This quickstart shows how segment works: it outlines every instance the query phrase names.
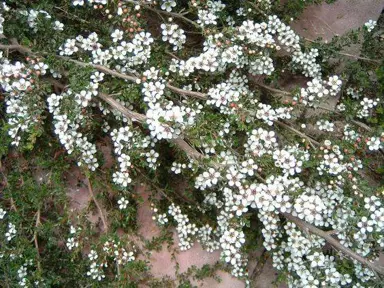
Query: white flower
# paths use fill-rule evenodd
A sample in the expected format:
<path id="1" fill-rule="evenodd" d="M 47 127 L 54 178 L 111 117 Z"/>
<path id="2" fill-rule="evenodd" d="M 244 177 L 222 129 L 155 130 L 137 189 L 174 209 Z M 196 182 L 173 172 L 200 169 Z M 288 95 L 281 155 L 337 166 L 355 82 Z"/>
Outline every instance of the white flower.
<path id="1" fill-rule="evenodd" d="M 53 25 L 53 29 L 57 31 L 63 31 L 64 29 L 64 24 L 59 21 L 55 21 Z"/>
<path id="2" fill-rule="evenodd" d="M 117 42 L 123 39 L 123 35 L 124 35 L 123 31 L 122 31 L 118 29 L 116 29 L 111 35 L 113 42 Z"/>
<path id="3" fill-rule="evenodd" d="M 161 6 L 162 11 L 163 10 L 166 10 L 167 12 L 171 12 L 173 7 L 177 6 L 176 5 L 176 1 L 172 0 L 162 0 L 163 2 Z"/>
<path id="4" fill-rule="evenodd" d="M 71 249 L 76 248 L 79 246 L 78 240 L 77 242 L 76 239 L 73 237 L 71 237 L 67 239 L 67 241 L 66 245 L 69 250 L 73 250 Z"/>
<path id="5" fill-rule="evenodd" d="M 96 251 L 95 250 L 91 250 L 89 254 L 88 255 L 89 260 L 92 261 L 96 260 L 98 259 L 98 255 Z"/>
<path id="6" fill-rule="evenodd" d="M 123 197 L 121 197 L 118 201 L 117 203 L 119 204 L 119 209 L 121 210 L 126 209 L 128 204 L 129 204 L 129 201 Z"/>
<path id="7" fill-rule="evenodd" d="M 5 234 L 6 240 L 9 241 L 10 241 L 15 237 L 17 232 L 16 227 L 14 224 L 10 223 L 8 223 L 8 229 L 6 233 Z"/>
<path id="8" fill-rule="evenodd" d="M 0 208 L 0 220 L 4 219 L 5 215 L 6 215 L 6 211 L 4 209 Z"/>
<path id="9" fill-rule="evenodd" d="M 366 27 L 368 32 L 370 32 L 376 27 L 377 23 L 377 22 L 378 21 L 370 20 L 363 25 Z"/>
<path id="10" fill-rule="evenodd" d="M 73 0 L 72 4 L 75 6 L 83 6 L 84 4 L 84 0 Z"/>

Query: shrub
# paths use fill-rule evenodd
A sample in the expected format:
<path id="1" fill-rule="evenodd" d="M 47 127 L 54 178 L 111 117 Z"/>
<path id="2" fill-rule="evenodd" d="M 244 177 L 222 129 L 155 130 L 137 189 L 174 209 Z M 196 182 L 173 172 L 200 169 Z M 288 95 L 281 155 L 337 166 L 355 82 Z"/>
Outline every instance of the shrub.
<path id="1" fill-rule="evenodd" d="M 246 268 L 248 254 L 258 248 L 257 239 L 262 238 L 263 245 L 281 277 L 291 287 L 371 287 L 380 281 L 384 268 L 374 263 L 384 246 L 384 224 L 383 188 L 369 181 L 368 174 L 382 176 L 384 134 L 382 97 L 384 82 L 382 61 L 383 55 L 381 22 L 368 21 L 364 27 L 326 43 L 299 37 L 286 22 L 308 4 L 303 1 L 287 1 L 286 6 L 268 0 L 250 1 L 138 1 L 75 0 L 71 1 L 4 1 L 1 6 L 1 50 L 0 83 L 3 94 L 2 156 L 18 150 L 16 166 L 7 165 L 8 180 L 5 184 L 0 227 L 2 231 L 1 264 L 3 282 L 9 284 L 58 286 L 81 285 L 136 285 L 145 278 L 147 268 L 144 262 L 136 260 L 134 246 L 128 239 L 116 236 L 119 228 L 135 230 L 134 215 L 140 197 L 132 192 L 136 179 L 145 179 L 161 197 L 153 200 L 154 217 L 159 226 L 176 226 L 181 250 L 189 249 L 197 240 L 209 251 L 221 249 L 222 261 L 230 267 L 234 276 L 249 280 Z M 65 209 L 52 213 L 66 201 L 61 176 L 72 160 L 83 170 L 96 209 L 101 213 L 103 236 L 95 236 L 84 218 L 75 225 Z M 42 185 L 34 180 L 30 166 L 35 160 L 46 161 L 42 155 L 56 153 L 61 145 L 66 152 L 46 166 L 54 171 L 49 181 Z M 100 168 L 102 157 L 95 143 L 107 138 L 111 140 L 117 162 L 112 172 Z M 113 182 L 115 197 L 109 202 L 105 195 L 98 199 L 93 194 L 91 182 L 102 187 Z M 361 56 L 346 53 L 344 49 L 355 43 L 362 43 Z M 285 88 L 296 77 L 306 82 Z M 25 158 L 27 167 L 19 166 Z"/>

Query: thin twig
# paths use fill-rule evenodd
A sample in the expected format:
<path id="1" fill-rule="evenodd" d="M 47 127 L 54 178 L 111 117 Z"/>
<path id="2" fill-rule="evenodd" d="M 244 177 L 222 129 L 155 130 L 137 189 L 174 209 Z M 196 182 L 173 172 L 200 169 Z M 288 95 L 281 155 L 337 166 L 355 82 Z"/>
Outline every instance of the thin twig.
<path id="1" fill-rule="evenodd" d="M 90 22 L 85 20 L 86 19 L 83 19 L 79 17 L 72 13 L 68 13 L 70 12 L 64 10 L 64 9 L 60 7 L 54 6 L 53 8 L 63 12 L 64 13 L 65 13 L 68 19 L 74 19 L 80 22 L 90 24 Z"/>
<path id="2" fill-rule="evenodd" d="M 382 63 L 378 60 L 376 60 L 364 57 L 359 56 L 346 53 L 342 52 L 337 52 L 337 54 L 349 57 L 360 60 L 369 61 L 367 62 L 380 63 L 378 64 Z"/>
<path id="3" fill-rule="evenodd" d="M 181 14 L 173 12 L 171 12 L 160 10 L 153 8 L 147 4 L 142 2 L 129 0 L 124 0 L 124 2 L 143 6 L 144 8 L 157 13 L 166 15 L 181 19 L 186 22 L 198 28 L 202 29 L 200 25 L 196 22 L 184 16 L 182 16 L 186 14 Z"/>
<path id="4" fill-rule="evenodd" d="M 102 221 L 104 227 L 104 231 L 107 232 L 109 227 L 108 226 L 107 221 L 103 213 L 102 209 L 95 196 L 92 187 L 91 182 L 88 176 L 87 179 L 87 183 L 89 194 L 96 206 L 100 214 L 100 217 Z"/>
<path id="5" fill-rule="evenodd" d="M 40 256 L 38 240 L 38 235 L 37 230 L 40 225 L 41 225 L 41 220 L 40 218 L 41 212 L 39 208 L 38 211 L 36 213 L 35 232 L 34 230 L 34 242 L 37 254 L 37 268 L 40 273 L 41 273 L 41 269 Z"/>
<path id="6" fill-rule="evenodd" d="M 280 94 L 285 95 L 292 96 L 292 93 L 285 91 L 273 88 L 269 86 L 265 85 L 261 83 L 257 83 L 255 84 L 263 88 L 276 94 Z"/>
<path id="7" fill-rule="evenodd" d="M 11 197 L 10 199 L 11 205 L 11 209 L 15 212 L 17 212 L 18 211 L 16 207 L 14 199 Z"/>
<path id="8" fill-rule="evenodd" d="M 355 59 L 362 60 L 366 61 L 380 64 L 381 62 L 381 61 L 368 58 L 343 52 L 333 52 L 335 53 L 343 56 L 350 57 Z M 316 41 L 312 40 L 308 38 L 304 38 L 304 40 L 305 40 L 312 43 L 319 43 Z"/>
<path id="9" fill-rule="evenodd" d="M 253 270 L 251 276 L 250 274 L 251 287 L 256 287 L 257 281 L 262 272 L 266 262 L 270 256 L 269 256 L 268 252 L 264 247 L 262 254 L 261 254 L 257 263 L 257 264 Z"/>
<path id="10" fill-rule="evenodd" d="M 352 119 L 351 122 L 360 127 L 370 132 L 372 131 L 372 128 L 371 128 L 365 124 L 359 121 L 355 120 Z M 334 110 L 323 106 L 317 106 L 312 109 L 318 108 L 341 116 L 342 114 L 337 111 Z"/>
<path id="11" fill-rule="evenodd" d="M 301 132 L 287 124 L 283 122 L 279 121 L 275 121 L 273 122 L 289 130 L 306 139 L 309 143 L 313 149 L 316 149 L 315 145 L 318 146 L 321 144 L 307 135 Z"/>

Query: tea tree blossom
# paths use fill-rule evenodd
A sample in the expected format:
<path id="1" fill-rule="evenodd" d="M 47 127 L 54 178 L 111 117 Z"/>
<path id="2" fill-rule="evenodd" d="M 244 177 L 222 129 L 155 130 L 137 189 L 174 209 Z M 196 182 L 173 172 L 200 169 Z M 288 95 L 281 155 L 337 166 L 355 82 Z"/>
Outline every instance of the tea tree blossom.
<path id="1" fill-rule="evenodd" d="M 6 233 L 5 232 L 5 237 L 7 241 L 11 241 L 16 235 L 17 232 L 16 227 L 14 224 L 9 222 L 8 225 L 8 229 Z"/>
<path id="2" fill-rule="evenodd" d="M 129 203 L 129 201 L 123 197 L 121 197 L 118 201 L 119 209 L 122 210 L 126 209 Z"/>
<path id="3" fill-rule="evenodd" d="M 377 23 L 377 22 L 373 20 L 369 20 L 369 21 L 364 24 L 364 25 L 366 28 L 368 32 L 370 32 L 376 27 Z"/>
<path id="4" fill-rule="evenodd" d="M 0 208 L 0 220 L 3 220 L 5 216 L 7 213 L 4 209 Z"/>
<path id="5" fill-rule="evenodd" d="M 172 0 L 160 0 L 162 1 L 161 8 L 162 9 L 168 11 L 166 12 L 171 12 L 174 7 L 176 7 L 176 1 Z"/>

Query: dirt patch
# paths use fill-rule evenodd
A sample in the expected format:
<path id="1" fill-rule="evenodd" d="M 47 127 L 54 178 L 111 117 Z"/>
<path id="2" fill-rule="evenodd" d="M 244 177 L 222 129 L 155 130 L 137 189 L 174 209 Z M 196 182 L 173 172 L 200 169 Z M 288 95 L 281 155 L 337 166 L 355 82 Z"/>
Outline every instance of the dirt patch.
<path id="1" fill-rule="evenodd" d="M 195 266 L 200 269 L 204 265 L 213 265 L 220 260 L 220 251 L 215 251 L 211 253 L 205 251 L 199 243 L 195 243 L 191 249 L 181 252 L 178 247 L 178 238 L 174 230 L 173 237 L 174 244 L 170 247 L 164 242 L 160 251 L 149 251 L 149 257 L 139 256 L 143 259 L 149 260 L 150 270 L 151 274 L 156 278 L 169 278 L 177 282 L 177 274 L 185 273 L 190 267 Z M 135 192 L 143 198 L 143 202 L 139 205 L 137 219 L 139 229 L 138 234 L 148 241 L 160 235 L 160 230 L 152 218 L 152 213 L 149 198 L 150 192 L 145 185 L 138 185 Z M 226 287 L 241 288 L 245 287 L 245 283 L 231 276 L 228 272 L 218 270 L 217 275 L 223 280 L 219 283 L 214 278 L 208 278 L 201 281 L 190 279 L 192 284 L 201 287 Z"/>
<path id="2" fill-rule="evenodd" d="M 311 5 L 307 7 L 302 15 L 296 20 L 291 23 L 291 27 L 301 36 L 309 39 L 314 40 L 320 37 L 326 42 L 331 40 L 335 36 L 342 35 L 354 29 L 361 27 L 369 20 L 377 20 L 379 17 L 384 6 L 384 0 L 339 0 L 331 4 L 323 3 L 320 5 Z"/>

